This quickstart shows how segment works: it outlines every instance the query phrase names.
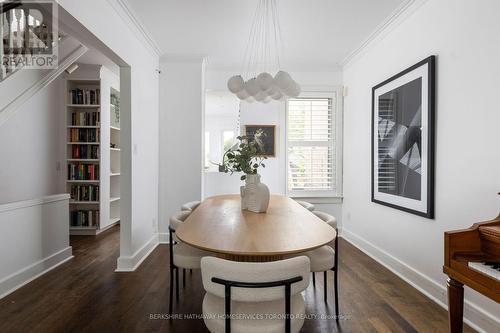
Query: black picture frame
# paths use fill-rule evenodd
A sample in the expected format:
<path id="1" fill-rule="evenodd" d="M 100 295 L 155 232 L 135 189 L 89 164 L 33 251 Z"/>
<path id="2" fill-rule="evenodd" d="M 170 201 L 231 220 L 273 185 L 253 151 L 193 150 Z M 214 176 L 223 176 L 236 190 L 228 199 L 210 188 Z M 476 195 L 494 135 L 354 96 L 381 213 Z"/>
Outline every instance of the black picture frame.
<path id="1" fill-rule="evenodd" d="M 371 201 L 376 203 L 430 219 L 434 219 L 434 207 L 435 173 L 434 169 L 435 141 L 436 57 L 432 55 L 375 86 L 372 89 L 371 150 Z M 405 112 L 413 114 L 412 123 L 408 125 L 387 119 L 388 115 L 398 114 L 397 118 L 403 119 Z M 406 178 L 401 182 L 402 175 L 401 168 L 405 168 Z M 419 111 L 421 124 L 414 124 L 414 120 L 418 118 Z M 401 160 L 401 149 L 408 149 Z M 420 91 L 420 107 L 416 106 L 418 102 L 418 91 Z M 408 185 L 409 174 L 411 178 L 413 186 Z M 391 159 L 395 175 L 391 174 Z M 381 107 L 385 111 L 381 118 L 380 111 Z M 420 176 L 420 188 L 418 184 L 418 172 Z M 398 94 L 402 96 L 398 102 Z M 384 100 L 383 96 L 391 96 Z M 414 145 L 408 148 L 412 141 Z M 418 158 L 411 159 L 416 154 Z M 394 88 L 389 88 L 400 83 Z M 393 131 L 393 135 L 388 134 Z"/>

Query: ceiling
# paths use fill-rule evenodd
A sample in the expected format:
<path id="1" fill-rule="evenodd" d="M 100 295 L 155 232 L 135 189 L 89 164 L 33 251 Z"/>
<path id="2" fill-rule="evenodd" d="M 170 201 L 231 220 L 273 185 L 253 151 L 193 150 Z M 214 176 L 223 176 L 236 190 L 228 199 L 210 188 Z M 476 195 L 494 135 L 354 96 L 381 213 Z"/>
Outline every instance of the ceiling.
<path id="1" fill-rule="evenodd" d="M 198 55 L 207 55 L 209 68 L 222 69 L 240 69 L 254 13 L 258 0 L 126 0 L 135 14 L 156 41 L 162 53 Z M 337 70 L 341 62 L 355 49 L 406 0 L 277 0 L 285 54 L 283 65 L 287 70 L 302 71 L 318 71 Z"/>

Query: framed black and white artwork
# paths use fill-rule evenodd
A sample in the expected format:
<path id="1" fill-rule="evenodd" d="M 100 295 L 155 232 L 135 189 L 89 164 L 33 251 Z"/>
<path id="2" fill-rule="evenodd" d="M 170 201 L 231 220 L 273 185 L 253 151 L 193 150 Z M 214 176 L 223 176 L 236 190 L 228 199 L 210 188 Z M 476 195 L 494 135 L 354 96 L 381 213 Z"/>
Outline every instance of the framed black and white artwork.
<path id="1" fill-rule="evenodd" d="M 429 218 L 434 218 L 434 127 L 435 105 L 435 56 L 431 56 L 377 85 L 372 90 L 372 202 L 384 205 Z"/>

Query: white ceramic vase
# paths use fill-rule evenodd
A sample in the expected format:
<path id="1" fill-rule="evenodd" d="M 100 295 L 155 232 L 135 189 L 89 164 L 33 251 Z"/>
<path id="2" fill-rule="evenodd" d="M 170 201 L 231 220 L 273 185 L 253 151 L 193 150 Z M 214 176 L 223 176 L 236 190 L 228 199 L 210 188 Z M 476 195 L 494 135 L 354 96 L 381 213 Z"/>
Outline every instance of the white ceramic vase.
<path id="1" fill-rule="evenodd" d="M 260 182 L 260 174 L 246 174 L 245 186 L 240 186 L 241 200 L 241 208 L 252 212 L 259 213 L 266 212 L 269 204 L 270 194 L 268 187 L 264 184 Z"/>

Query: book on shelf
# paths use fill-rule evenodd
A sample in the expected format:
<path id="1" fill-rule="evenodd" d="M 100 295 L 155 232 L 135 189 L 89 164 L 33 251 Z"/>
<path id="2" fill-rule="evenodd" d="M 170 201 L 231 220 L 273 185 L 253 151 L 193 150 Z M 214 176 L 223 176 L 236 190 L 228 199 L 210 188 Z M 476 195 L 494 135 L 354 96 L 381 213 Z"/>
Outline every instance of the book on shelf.
<path id="1" fill-rule="evenodd" d="M 88 201 L 93 201 L 91 202 L 99 201 L 99 185 L 72 185 L 70 191 L 70 195 L 72 200 L 75 201 L 81 201 L 79 202 Z"/>
<path id="2" fill-rule="evenodd" d="M 81 105 L 98 105 L 100 100 L 100 89 L 96 88 L 97 89 L 83 89 L 78 88 L 69 90 L 69 96 L 70 104 Z"/>
<path id="3" fill-rule="evenodd" d="M 70 225 L 73 227 L 99 227 L 99 210 L 75 210 L 70 212 Z"/>
<path id="4" fill-rule="evenodd" d="M 99 126 L 100 124 L 100 113 L 95 111 L 90 112 L 80 111 L 76 111 L 71 113 L 71 125 L 74 126 Z"/>
<path id="5" fill-rule="evenodd" d="M 100 139 L 100 132 L 98 128 L 84 129 L 76 128 L 72 128 L 69 130 L 70 142 L 94 142 L 98 143 Z"/>
<path id="6" fill-rule="evenodd" d="M 99 159 L 99 146 L 95 145 L 73 145 L 71 149 L 71 158 L 74 159 Z"/>
<path id="7" fill-rule="evenodd" d="M 96 164 L 69 163 L 68 166 L 68 180 L 99 180 L 99 166 L 100 165 Z"/>

